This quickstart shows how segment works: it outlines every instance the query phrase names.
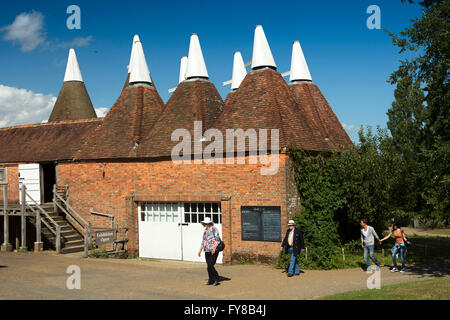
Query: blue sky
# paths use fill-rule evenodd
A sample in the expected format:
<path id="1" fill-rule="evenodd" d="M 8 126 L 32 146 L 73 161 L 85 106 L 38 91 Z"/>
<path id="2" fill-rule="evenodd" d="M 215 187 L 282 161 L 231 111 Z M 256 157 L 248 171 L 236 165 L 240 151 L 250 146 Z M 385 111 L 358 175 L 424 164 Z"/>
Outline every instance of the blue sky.
<path id="1" fill-rule="evenodd" d="M 20 13 L 40 12 L 43 17 L 42 42 L 33 50 L 23 51 L 19 42 L 5 39 L 6 30 L 0 31 L 0 85 L 26 90 L 42 94 L 46 97 L 57 96 L 62 84 L 69 45 L 75 38 L 89 40 L 75 48 L 84 80 L 95 108 L 110 108 L 119 95 L 126 77 L 133 34 L 138 33 L 141 39 L 152 77 L 163 100 L 167 101 L 170 95 L 167 90 L 177 85 L 180 56 L 187 55 L 190 33 L 198 33 L 210 77 L 224 99 L 230 88 L 222 86 L 222 82 L 231 79 L 233 52 L 240 50 L 245 61 L 251 60 L 254 27 L 259 24 L 263 26 L 279 71 L 284 72 L 289 70 L 292 45 L 293 40 L 300 40 L 313 80 L 320 88 L 353 140 L 357 139 L 356 130 L 361 125 L 384 126 L 387 120 L 386 113 L 392 102 L 394 88 L 385 81 L 398 65 L 401 57 L 387 34 L 381 30 L 369 30 L 365 23 L 369 16 L 366 12 L 368 5 L 378 5 L 381 10 L 381 27 L 397 33 L 411 24 L 410 19 L 421 14 L 419 5 L 402 4 L 400 0 L 297 1 L 236 1 L 202 0 L 180 1 L 120 1 L 102 0 L 92 1 L 27 1 L 3 2 L 0 14 L 0 28 L 11 25 Z M 81 30 L 69 30 L 66 26 L 67 6 L 77 4 L 81 10 Z M 21 109 L 19 101 L 16 109 L 10 106 L 8 112 Z M 16 123 L 30 119 L 23 115 Z M 0 110 L 0 119 L 7 116 Z M 45 118 L 47 110 L 38 116 Z M 30 122 L 39 122 L 44 119 L 35 119 Z M 0 92 L 0 109 L 2 105 Z"/>

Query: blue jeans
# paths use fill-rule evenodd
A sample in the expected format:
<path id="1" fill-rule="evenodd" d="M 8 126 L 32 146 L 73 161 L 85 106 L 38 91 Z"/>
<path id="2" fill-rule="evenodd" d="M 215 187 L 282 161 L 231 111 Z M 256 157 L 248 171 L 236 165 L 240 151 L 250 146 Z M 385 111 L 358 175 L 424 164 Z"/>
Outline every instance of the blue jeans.
<path id="1" fill-rule="evenodd" d="M 392 253 L 392 258 L 394 266 L 395 267 L 397 267 L 397 263 L 396 258 L 397 253 L 399 253 L 401 260 L 402 264 L 402 268 L 406 267 L 405 266 L 405 258 L 407 253 L 407 249 L 404 243 L 396 243 L 392 249 L 391 251 Z"/>
<path id="2" fill-rule="evenodd" d="M 290 263 L 288 271 L 289 274 L 294 274 L 299 275 L 300 273 L 300 269 L 298 263 L 297 258 L 293 253 L 293 249 L 291 246 L 288 250 L 288 252 L 290 255 Z"/>
<path id="3" fill-rule="evenodd" d="M 369 258 L 378 266 L 380 266 L 380 264 L 378 260 L 376 258 L 374 254 L 374 245 L 364 245 L 364 259 L 367 267 L 370 267 L 371 264 Z"/>

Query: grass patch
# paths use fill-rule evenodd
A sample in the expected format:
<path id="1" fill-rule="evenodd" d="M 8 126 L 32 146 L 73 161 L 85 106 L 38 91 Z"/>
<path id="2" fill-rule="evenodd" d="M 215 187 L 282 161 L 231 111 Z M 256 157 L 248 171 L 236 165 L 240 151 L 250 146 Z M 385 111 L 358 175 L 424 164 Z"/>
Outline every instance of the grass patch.
<path id="1" fill-rule="evenodd" d="M 386 286 L 382 286 L 380 290 L 374 289 L 366 289 L 337 294 L 320 298 L 322 300 L 450 300 L 450 277 L 444 277 L 442 278 L 437 278 L 429 280 L 424 280 Z"/>
<path id="2" fill-rule="evenodd" d="M 105 259 L 109 258 L 109 256 L 106 250 L 104 249 L 93 249 L 95 250 L 91 250 L 88 255 L 89 258 L 98 258 Z"/>
<path id="3" fill-rule="evenodd" d="M 160 262 L 160 260 L 152 258 L 148 258 L 132 257 L 127 257 L 128 260 L 132 260 L 147 261 L 156 262 Z"/>
<path id="4" fill-rule="evenodd" d="M 138 260 L 143 261 L 159 262 L 160 262 L 160 260 L 152 258 L 137 258 Z"/>
<path id="5" fill-rule="evenodd" d="M 450 229 L 429 229 L 424 231 L 426 231 L 426 232 L 435 234 L 446 235 L 450 235 Z"/>
<path id="6" fill-rule="evenodd" d="M 412 244 L 408 249 L 408 253 L 406 257 L 406 264 L 418 263 L 443 260 L 450 260 L 450 238 L 435 236 L 414 236 L 408 237 Z M 360 241 L 352 247 L 347 245 L 344 251 L 345 255 L 345 264 L 343 258 L 342 251 L 337 251 L 332 258 L 332 262 L 331 269 L 360 268 L 365 265 L 363 256 L 364 252 L 360 245 Z M 375 256 L 382 265 L 392 265 L 391 249 L 394 244 L 394 239 L 387 239 L 382 246 L 376 245 Z M 306 270 L 315 270 L 320 269 L 315 261 L 311 261 L 311 258 L 306 259 L 305 253 L 300 253 L 299 258 L 300 268 Z M 278 268 L 286 268 L 289 264 L 290 259 L 289 255 L 281 253 L 277 265 Z M 401 259 L 397 259 L 397 263 L 400 263 Z M 384 247 L 384 257 L 382 250 Z"/>

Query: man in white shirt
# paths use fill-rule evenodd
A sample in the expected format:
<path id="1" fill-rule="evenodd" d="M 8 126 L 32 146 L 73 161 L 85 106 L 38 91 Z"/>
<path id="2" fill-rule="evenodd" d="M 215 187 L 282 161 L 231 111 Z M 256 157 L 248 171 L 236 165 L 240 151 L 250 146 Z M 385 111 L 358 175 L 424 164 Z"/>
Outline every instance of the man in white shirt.
<path id="1" fill-rule="evenodd" d="M 376 264 L 378 270 L 379 270 L 380 262 L 375 258 L 374 251 L 375 237 L 381 245 L 381 241 L 378 236 L 376 232 L 372 226 L 367 225 L 367 221 L 365 219 L 361 219 L 360 224 L 362 228 L 361 231 L 361 245 L 364 250 L 364 259 L 367 267 L 365 271 L 370 272 L 371 270 L 371 264 L 369 258 Z"/>

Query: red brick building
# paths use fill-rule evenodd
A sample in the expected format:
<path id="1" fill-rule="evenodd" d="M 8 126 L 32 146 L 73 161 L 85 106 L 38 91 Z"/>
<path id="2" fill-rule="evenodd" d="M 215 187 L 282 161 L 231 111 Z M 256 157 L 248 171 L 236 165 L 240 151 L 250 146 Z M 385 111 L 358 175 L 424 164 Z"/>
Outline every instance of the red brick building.
<path id="1" fill-rule="evenodd" d="M 296 147 L 315 152 L 350 147 L 352 143 L 320 91 L 308 76 L 297 78 L 307 67 L 302 53 L 294 50 L 290 85 L 278 72 L 262 28 L 257 26 L 255 36 L 252 69 L 228 96 L 224 103 L 213 83 L 209 81 L 197 35 L 192 35 L 185 75 L 181 75 L 179 84 L 166 105 L 161 99 L 148 71 L 139 37 L 134 38 L 129 73 L 122 93 L 104 118 L 96 118 L 79 72 L 68 68 L 63 88 L 49 123 L 0 128 L 0 167 L 6 167 L 10 189 L 18 189 L 19 164 L 30 163 L 40 164 L 41 172 L 40 202 L 49 202 L 47 193 L 53 184 L 68 186 L 71 206 L 94 226 L 109 226 L 109 220 L 90 213 L 99 212 L 113 215 L 115 224 L 129 229 L 129 254 L 144 257 L 200 261 L 196 256 L 201 240 L 201 220 L 209 215 L 219 228 L 226 246 L 223 256 L 223 262 L 242 259 L 270 260 L 278 255 L 281 238 L 286 230 L 287 221 L 300 211 L 301 201 L 294 180 L 292 163 L 286 151 L 288 147 Z M 237 144 L 230 150 L 224 141 L 213 153 L 216 163 L 204 163 L 201 152 L 212 142 L 207 138 L 209 129 L 216 129 L 226 138 L 229 129 L 241 129 L 247 133 L 256 132 L 261 142 L 260 130 L 268 130 L 267 152 L 278 160 L 276 174 L 264 175 L 261 170 L 270 166 L 260 148 L 246 139 L 244 144 Z M 182 151 L 185 161 L 172 159 L 172 153 L 181 140 L 173 139 L 173 132 L 180 128 L 192 138 L 189 142 L 191 152 Z M 201 121 L 201 139 L 195 141 L 195 121 Z M 19 197 L 18 191 L 9 195 L 10 200 L 17 201 Z M 275 137 L 270 130 L 278 130 L 278 144 L 273 144 Z M 52 169 L 57 174 L 50 178 Z"/>

